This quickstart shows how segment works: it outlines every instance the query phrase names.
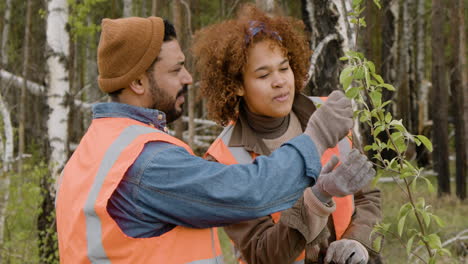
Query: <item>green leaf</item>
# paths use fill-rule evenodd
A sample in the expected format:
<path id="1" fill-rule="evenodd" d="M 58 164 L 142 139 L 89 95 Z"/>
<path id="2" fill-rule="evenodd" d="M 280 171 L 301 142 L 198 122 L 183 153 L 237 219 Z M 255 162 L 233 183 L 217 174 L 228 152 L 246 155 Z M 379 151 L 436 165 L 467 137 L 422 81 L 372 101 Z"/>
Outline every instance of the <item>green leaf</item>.
<path id="1" fill-rule="evenodd" d="M 359 87 L 352 87 L 346 90 L 346 96 L 351 99 L 353 99 L 358 96 L 359 92 Z"/>
<path id="2" fill-rule="evenodd" d="M 407 215 L 412 208 L 411 204 L 409 203 L 407 203 L 403 205 L 400 209 L 398 218 L 400 218 Z"/>
<path id="3" fill-rule="evenodd" d="M 392 116 L 390 112 L 387 112 L 386 116 L 385 117 L 385 121 L 386 123 L 390 123 L 392 119 Z"/>
<path id="4" fill-rule="evenodd" d="M 400 120 L 392 120 L 390 123 L 390 125 L 391 127 L 396 129 L 400 131 L 401 132 L 405 132 L 407 131 L 405 127 L 403 126 L 401 118 Z"/>
<path id="5" fill-rule="evenodd" d="M 436 261 L 435 257 L 431 257 L 429 260 L 428 264 L 435 264 L 436 262 Z"/>
<path id="6" fill-rule="evenodd" d="M 431 220 L 430 215 L 431 214 L 426 211 L 422 210 L 419 212 L 421 212 L 424 222 L 427 228 L 428 227 L 429 227 Z"/>
<path id="7" fill-rule="evenodd" d="M 382 236 L 377 236 L 375 240 L 372 243 L 373 249 L 378 252 L 381 250 L 382 238 Z"/>
<path id="8" fill-rule="evenodd" d="M 385 126 L 381 125 L 382 126 L 378 126 L 374 131 L 374 132 L 373 136 L 376 137 L 380 134 L 378 133 L 380 133 L 385 130 Z"/>
<path id="9" fill-rule="evenodd" d="M 370 86 L 370 78 L 369 69 L 365 67 L 364 68 L 365 77 L 366 83 L 366 87 L 369 88 Z M 379 105 L 380 107 L 380 102 Z"/>
<path id="10" fill-rule="evenodd" d="M 431 216 L 437 224 L 440 227 L 444 227 L 445 225 L 445 224 L 441 218 L 436 215 L 432 214 Z"/>
<path id="11" fill-rule="evenodd" d="M 354 78 L 358 80 L 360 80 L 364 79 L 364 69 L 363 71 L 362 67 L 358 67 L 354 73 Z"/>
<path id="12" fill-rule="evenodd" d="M 390 91 L 396 91 L 396 89 L 390 84 L 383 83 L 379 86 L 381 86 L 385 88 Z"/>
<path id="13" fill-rule="evenodd" d="M 381 100 L 382 94 L 380 92 L 374 91 L 373 92 L 369 92 L 371 93 L 369 94 L 371 98 L 372 102 L 374 106 L 375 107 L 379 107 L 381 104 Z"/>
<path id="14" fill-rule="evenodd" d="M 380 10 L 381 8 L 380 0 L 373 0 L 374 3 Z"/>
<path id="15" fill-rule="evenodd" d="M 429 179 L 425 177 L 419 177 L 425 180 L 427 186 L 430 193 L 434 193 L 435 191 L 435 189 L 433 185 Z"/>
<path id="16" fill-rule="evenodd" d="M 372 76 L 375 77 L 373 78 L 377 80 L 380 86 L 382 86 L 383 83 L 384 85 L 384 81 L 383 79 L 380 75 L 373 73 L 372 72 Z"/>
<path id="17" fill-rule="evenodd" d="M 406 247 L 407 256 L 408 255 L 410 255 L 412 247 L 413 241 L 415 237 L 415 235 L 413 235 L 408 241 Z"/>
<path id="18" fill-rule="evenodd" d="M 404 216 L 403 217 L 399 219 L 398 226 L 398 233 L 401 238 L 402 235 L 404 226 L 406 218 L 406 215 Z"/>
<path id="19" fill-rule="evenodd" d="M 364 147 L 364 151 L 366 151 L 366 152 L 372 149 L 372 145 L 367 145 Z"/>
<path id="20" fill-rule="evenodd" d="M 441 248 L 441 242 L 440 237 L 436 234 L 431 234 L 426 237 L 425 237 L 426 242 L 428 243 L 431 248 L 437 249 Z"/>
<path id="21" fill-rule="evenodd" d="M 433 148 L 432 144 L 428 138 L 422 135 L 416 135 L 416 136 L 424 145 L 429 151 L 430 152 L 434 151 L 433 150 Z"/>
<path id="22" fill-rule="evenodd" d="M 345 61 L 349 60 L 349 58 L 345 56 L 341 57 L 338 59 L 341 61 Z"/>
<path id="23" fill-rule="evenodd" d="M 375 72 L 375 66 L 373 62 L 371 61 L 366 61 L 365 63 L 370 71 L 371 74 L 374 74 Z"/>
<path id="24" fill-rule="evenodd" d="M 340 74 L 340 75 L 339 79 L 341 84 L 343 84 L 345 79 L 350 77 L 351 76 L 352 78 L 352 74 L 355 68 L 354 66 L 349 66 L 344 69 L 343 70 Z M 345 89 L 348 87 L 344 87 Z"/>

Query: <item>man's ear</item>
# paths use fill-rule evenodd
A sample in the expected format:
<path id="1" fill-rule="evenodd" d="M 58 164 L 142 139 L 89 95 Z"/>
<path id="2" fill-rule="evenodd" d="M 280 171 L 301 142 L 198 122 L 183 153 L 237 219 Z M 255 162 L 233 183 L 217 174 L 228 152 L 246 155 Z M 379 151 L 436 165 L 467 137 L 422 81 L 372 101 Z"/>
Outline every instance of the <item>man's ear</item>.
<path id="1" fill-rule="evenodd" d="M 147 80 L 144 78 L 147 78 L 145 74 L 142 74 L 136 79 L 130 83 L 129 87 L 134 93 L 139 95 L 144 94 L 145 90 L 145 85 L 143 84 L 147 83 Z"/>

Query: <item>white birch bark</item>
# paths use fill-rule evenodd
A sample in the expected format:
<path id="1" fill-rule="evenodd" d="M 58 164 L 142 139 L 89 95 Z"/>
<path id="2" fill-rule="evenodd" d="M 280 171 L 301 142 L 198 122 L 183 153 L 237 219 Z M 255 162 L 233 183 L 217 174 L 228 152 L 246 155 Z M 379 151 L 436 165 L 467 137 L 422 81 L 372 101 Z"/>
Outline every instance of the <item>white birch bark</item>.
<path id="1" fill-rule="evenodd" d="M 47 123 L 49 143 L 51 148 L 50 167 L 53 179 L 57 179 L 59 170 L 63 167 L 67 158 L 68 128 L 68 122 L 69 106 L 65 105 L 66 97 L 70 90 L 68 78 L 68 73 L 65 61 L 68 57 L 69 49 L 69 36 L 65 27 L 68 20 L 68 9 L 67 0 L 51 0 L 48 6 L 47 29 L 46 33 L 47 39 L 47 45 L 51 53 L 47 60 L 47 64 L 49 72 L 48 81 L 48 104 L 50 108 L 49 118 Z"/>
<path id="2" fill-rule="evenodd" d="M 11 174 L 7 172 L 11 169 L 11 165 L 13 160 L 13 129 L 12 127 L 9 109 L 4 101 L 1 92 L 0 95 L 0 113 L 2 117 L 5 136 L 5 142 L 1 141 L 3 151 L 2 154 L 2 159 L 3 167 L 1 173 L 0 182 L 0 186 L 3 190 L 2 189 L 3 196 L 0 202 L 0 245 L 3 245 L 3 240 L 4 228 L 6 213 L 7 206 L 9 199 L 10 176 Z M 1 255 L 0 257 L 0 263 L 1 261 Z"/>
<path id="3" fill-rule="evenodd" d="M 339 17 L 338 22 L 336 27 L 342 39 L 342 47 L 344 52 L 351 50 L 355 50 L 356 34 L 355 25 L 349 22 L 348 14 L 352 11 L 351 0 L 331 0 L 336 7 L 339 13 Z"/>
<path id="4" fill-rule="evenodd" d="M 9 33 L 10 26 L 11 12 L 11 0 L 7 0 L 5 1 L 4 22 L 2 34 L 2 40 L 0 53 L 1 58 L 1 62 L 4 68 L 6 66 L 8 62 L 7 41 Z"/>
<path id="5" fill-rule="evenodd" d="M 258 7 L 264 11 L 264 12 L 269 13 L 273 12 L 275 7 L 275 1 L 273 0 L 256 0 L 256 3 L 257 7 Z"/>
<path id="6" fill-rule="evenodd" d="M 123 0 L 123 17 L 131 17 L 133 15 L 132 6 L 132 0 Z"/>
<path id="7" fill-rule="evenodd" d="M 424 124 L 428 121 L 428 88 L 424 89 L 425 75 L 425 33 L 424 24 L 425 4 L 425 0 L 418 0 L 417 5 L 416 32 L 415 52 L 416 54 L 416 87 L 419 98 L 418 103 L 418 134 L 422 134 L 424 128 Z"/>

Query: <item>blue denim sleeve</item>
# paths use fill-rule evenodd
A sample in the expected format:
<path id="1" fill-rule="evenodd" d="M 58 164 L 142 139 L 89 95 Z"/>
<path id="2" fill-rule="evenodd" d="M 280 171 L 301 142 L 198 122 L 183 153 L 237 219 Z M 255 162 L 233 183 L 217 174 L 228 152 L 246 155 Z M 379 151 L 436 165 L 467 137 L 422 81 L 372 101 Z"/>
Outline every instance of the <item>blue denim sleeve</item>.
<path id="1" fill-rule="evenodd" d="M 112 197 L 108 207 L 109 212 L 128 235 L 153 233 L 160 234 L 177 225 L 195 228 L 202 228 L 225 225 L 256 218 L 290 208 L 301 195 L 305 188 L 314 184 L 321 168 L 320 159 L 313 142 L 307 136 L 303 135 L 290 140 L 269 156 L 260 156 L 251 164 L 225 166 L 215 162 L 211 162 L 189 154 L 185 149 L 164 142 L 152 142 L 146 145 L 143 151 L 132 166 Z"/>

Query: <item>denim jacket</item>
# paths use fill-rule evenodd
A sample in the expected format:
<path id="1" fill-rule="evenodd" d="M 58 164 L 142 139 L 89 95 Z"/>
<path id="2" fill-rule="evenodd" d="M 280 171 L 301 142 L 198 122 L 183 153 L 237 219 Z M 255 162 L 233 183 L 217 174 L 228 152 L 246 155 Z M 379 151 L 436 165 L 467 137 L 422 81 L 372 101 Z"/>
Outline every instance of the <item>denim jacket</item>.
<path id="1" fill-rule="evenodd" d="M 190 154 L 184 148 L 163 142 L 148 142 L 139 156 L 129 168 L 108 202 L 108 212 L 113 217 L 124 233 L 132 237 L 148 237 L 159 236 L 179 225 L 192 228 L 204 228 L 222 226 L 271 214 L 291 207 L 302 194 L 305 188 L 315 183 L 321 169 L 320 157 L 312 140 L 304 134 L 291 140 L 268 156 L 260 156 L 251 164 L 227 166 L 216 162 L 208 161 Z M 116 117 L 131 118 L 164 131 L 166 124 L 164 113 L 155 110 L 117 103 L 100 103 L 93 106 L 93 118 L 111 118 Z"/>

